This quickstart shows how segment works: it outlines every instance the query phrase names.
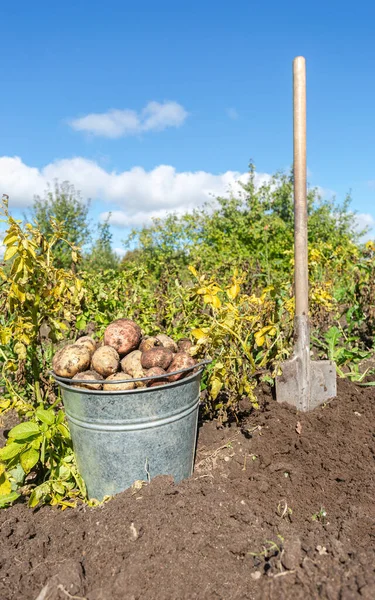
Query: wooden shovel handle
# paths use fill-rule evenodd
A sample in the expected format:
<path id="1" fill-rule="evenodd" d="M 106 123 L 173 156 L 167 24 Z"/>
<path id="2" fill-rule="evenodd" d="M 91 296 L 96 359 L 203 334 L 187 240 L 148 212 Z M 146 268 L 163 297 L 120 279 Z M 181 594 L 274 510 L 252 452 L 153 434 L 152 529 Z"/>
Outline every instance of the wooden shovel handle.
<path id="1" fill-rule="evenodd" d="M 307 210 L 306 157 L 306 66 L 304 57 L 296 57 L 293 62 L 293 96 L 294 128 L 294 213 L 295 223 L 294 227 L 295 247 L 295 316 L 308 316 L 308 257 L 307 234 Z"/>

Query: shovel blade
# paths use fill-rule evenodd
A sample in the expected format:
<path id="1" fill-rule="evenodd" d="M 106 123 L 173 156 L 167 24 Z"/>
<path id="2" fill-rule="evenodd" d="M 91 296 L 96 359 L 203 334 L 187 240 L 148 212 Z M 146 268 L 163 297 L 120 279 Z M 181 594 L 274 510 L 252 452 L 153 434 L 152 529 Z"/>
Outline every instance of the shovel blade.
<path id="1" fill-rule="evenodd" d="M 308 369 L 303 368 L 302 361 L 298 360 L 298 356 L 281 364 L 282 374 L 276 378 L 276 400 L 281 403 L 286 403 L 295 407 L 299 410 L 305 412 L 309 411 L 337 396 L 336 369 L 335 362 L 329 360 L 313 361 L 310 360 Z"/>

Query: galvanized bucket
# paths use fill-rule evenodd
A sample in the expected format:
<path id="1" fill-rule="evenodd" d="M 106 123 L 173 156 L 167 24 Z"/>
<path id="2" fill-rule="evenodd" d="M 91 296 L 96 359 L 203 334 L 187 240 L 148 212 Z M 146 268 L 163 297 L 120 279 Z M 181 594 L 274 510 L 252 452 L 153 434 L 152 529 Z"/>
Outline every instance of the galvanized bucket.
<path id="1" fill-rule="evenodd" d="M 201 377 L 205 366 L 210 361 L 205 361 L 194 367 L 195 372 L 176 382 L 150 388 L 142 388 L 126 391 L 109 391 L 91 390 L 72 386 L 71 381 L 51 373 L 60 386 L 78 468 L 86 484 L 88 496 L 100 500 L 129 488 L 137 480 L 149 480 L 158 475 L 172 475 L 177 482 L 192 475 L 194 462 Z M 175 372 L 191 371 L 192 368 Z"/>

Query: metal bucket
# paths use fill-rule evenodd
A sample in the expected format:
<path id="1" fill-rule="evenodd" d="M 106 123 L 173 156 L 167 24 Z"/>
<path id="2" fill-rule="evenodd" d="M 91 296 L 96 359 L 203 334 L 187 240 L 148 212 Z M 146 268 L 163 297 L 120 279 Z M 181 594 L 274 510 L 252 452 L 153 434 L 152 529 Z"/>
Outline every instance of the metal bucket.
<path id="1" fill-rule="evenodd" d="M 89 497 L 102 500 L 104 496 L 111 496 L 128 488 L 137 480 L 149 480 L 158 475 L 172 475 L 177 482 L 192 475 L 194 463 L 201 377 L 204 367 L 201 362 L 196 372 L 176 382 L 150 388 L 142 388 L 126 391 L 98 391 L 75 387 L 66 383 L 67 379 L 53 375 L 60 387 L 79 471 L 85 482 Z"/>

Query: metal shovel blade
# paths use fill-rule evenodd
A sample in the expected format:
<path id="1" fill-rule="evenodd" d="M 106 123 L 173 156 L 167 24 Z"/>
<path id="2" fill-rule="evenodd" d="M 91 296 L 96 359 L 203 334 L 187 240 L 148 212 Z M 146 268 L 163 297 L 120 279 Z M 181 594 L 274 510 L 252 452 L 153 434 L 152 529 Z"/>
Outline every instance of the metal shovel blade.
<path id="1" fill-rule="evenodd" d="M 277 402 L 284 403 L 294 406 L 300 411 L 305 412 L 309 411 L 326 402 L 337 395 L 336 374 L 335 362 L 329 360 L 313 361 L 309 361 L 309 378 L 306 378 L 306 369 L 304 369 L 300 358 L 296 354 L 292 359 L 281 364 L 282 374 L 276 378 L 276 394 Z"/>
<path id="2" fill-rule="evenodd" d="M 276 397 L 278 402 L 293 405 L 299 410 L 305 412 L 312 410 L 319 405 L 336 396 L 337 391 L 336 376 L 336 364 L 330 360 L 315 361 L 310 359 L 310 338 L 308 317 L 304 316 L 297 316 L 294 321 L 295 341 L 293 357 L 280 365 L 282 372 L 276 379 Z"/>

